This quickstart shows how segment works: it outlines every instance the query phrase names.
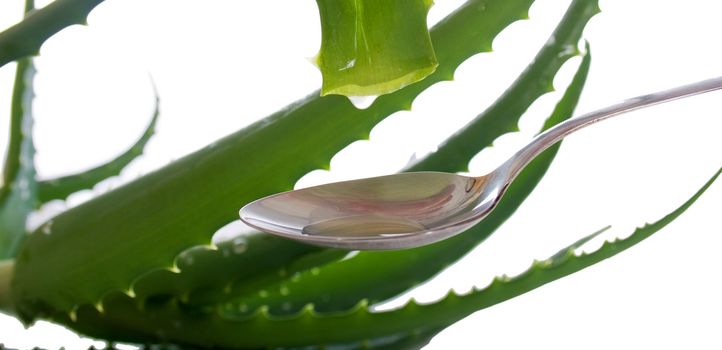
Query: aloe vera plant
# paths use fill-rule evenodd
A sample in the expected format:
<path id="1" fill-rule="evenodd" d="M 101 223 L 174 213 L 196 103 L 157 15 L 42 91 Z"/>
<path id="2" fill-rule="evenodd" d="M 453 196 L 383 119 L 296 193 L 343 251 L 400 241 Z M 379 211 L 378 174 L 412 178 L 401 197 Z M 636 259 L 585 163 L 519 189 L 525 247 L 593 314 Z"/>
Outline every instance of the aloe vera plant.
<path id="1" fill-rule="evenodd" d="M 247 348 L 286 347 L 419 348 L 439 331 L 473 312 L 494 305 L 585 268 L 621 252 L 657 232 L 687 209 L 715 181 L 719 171 L 692 198 L 658 221 L 635 231 L 630 237 L 607 243 L 594 252 L 580 255 L 575 253 L 585 240 L 567 246 L 549 258 L 534 262 L 526 272 L 512 278 L 500 276 L 487 286 L 461 296 L 452 291 L 444 299 L 425 305 L 413 301 L 394 311 L 374 311 L 372 306 L 401 294 L 438 274 L 488 237 L 510 217 L 539 182 L 554 158 L 558 147 L 549 150 L 524 171 L 493 215 L 463 234 L 433 245 L 404 251 L 362 252 L 348 258 L 347 252 L 307 246 L 258 233 L 214 245 L 210 237 L 221 227 L 236 218 L 239 207 L 261 196 L 292 188 L 298 179 L 311 170 L 328 167 L 331 157 L 352 141 L 368 138 L 371 128 L 396 111 L 409 110 L 415 98 L 434 83 L 451 80 L 457 67 L 472 55 L 490 50 L 492 41 L 503 28 L 525 17 L 532 0 L 495 1 L 470 0 L 427 32 L 425 28 L 407 35 L 423 39 L 424 67 L 411 66 L 412 73 L 379 72 L 382 83 L 365 81 L 351 86 L 371 86 L 371 90 L 335 90 L 327 85 L 367 77 L 372 66 L 353 65 L 358 71 L 340 71 L 350 59 L 333 60 L 334 55 L 351 58 L 354 48 L 323 45 L 318 62 L 324 75 L 324 93 L 383 94 L 368 109 L 357 110 L 346 97 L 314 93 L 261 120 L 173 163 L 62 213 L 27 234 L 24 221 L 41 203 L 63 198 L 116 173 L 140 153 L 154 131 L 158 108 L 142 137 L 120 157 L 104 165 L 72 176 L 38 182 L 33 163 L 32 123 L 33 65 L 30 57 L 48 37 L 66 25 L 83 22 L 86 14 L 101 1 L 58 0 L 0 34 L 0 65 L 18 59 L 11 119 L 11 131 L 0 202 L 0 257 L 6 260 L 0 266 L 0 306 L 29 324 L 38 319 L 51 319 L 79 332 L 100 339 L 138 343 L 169 343 L 200 347 Z M 589 43 L 582 52 L 576 46 L 588 21 L 599 11 L 596 0 L 574 0 L 549 40 L 526 69 L 495 102 L 431 153 L 403 170 L 466 171 L 471 158 L 503 134 L 517 130 L 520 117 L 536 99 L 551 90 L 553 78 L 569 58 L 582 56 L 573 78 L 543 126 L 548 128 L 572 115 L 593 62 Z M 413 25 L 425 18 L 429 1 L 400 1 L 376 6 L 406 6 L 417 10 Z M 346 24 L 321 15 L 324 36 Z M 360 26 L 385 26 L 382 16 L 365 21 Z M 366 63 L 379 59 L 389 67 L 398 62 L 381 55 Z M 333 2 L 318 1 L 320 10 L 328 10 Z"/>

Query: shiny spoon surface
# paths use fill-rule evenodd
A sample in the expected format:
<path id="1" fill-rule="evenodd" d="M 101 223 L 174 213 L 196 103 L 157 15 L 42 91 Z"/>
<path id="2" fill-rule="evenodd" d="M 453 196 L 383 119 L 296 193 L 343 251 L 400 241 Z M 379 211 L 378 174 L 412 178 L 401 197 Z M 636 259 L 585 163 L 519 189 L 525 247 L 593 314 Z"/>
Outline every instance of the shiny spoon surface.
<path id="1" fill-rule="evenodd" d="M 637 109 L 722 88 L 722 76 L 630 99 L 561 123 L 538 136 L 495 170 L 483 176 L 473 177 L 437 172 L 412 172 L 333 183 L 276 194 L 249 203 L 240 210 L 240 217 L 247 224 L 262 231 L 312 244 L 329 247 L 365 250 L 378 250 L 410 248 L 428 244 L 456 235 L 483 219 L 495 208 L 509 185 L 526 165 L 543 151 L 569 134 L 593 123 Z"/>

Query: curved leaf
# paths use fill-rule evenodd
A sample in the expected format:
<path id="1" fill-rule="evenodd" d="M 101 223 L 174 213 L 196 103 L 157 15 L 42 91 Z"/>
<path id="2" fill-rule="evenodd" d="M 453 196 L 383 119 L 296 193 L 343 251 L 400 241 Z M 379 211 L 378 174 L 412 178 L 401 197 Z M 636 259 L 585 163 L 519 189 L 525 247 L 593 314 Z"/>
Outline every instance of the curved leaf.
<path id="1" fill-rule="evenodd" d="M 99 182 L 109 177 L 118 175 L 122 169 L 135 159 L 142 154 L 145 146 L 155 132 L 157 121 L 159 114 L 159 98 L 156 91 L 155 98 L 155 107 L 153 115 L 150 122 L 139 139 L 128 149 L 116 158 L 104 164 L 77 174 L 70 175 L 55 179 L 40 181 L 38 184 L 38 201 L 45 202 L 55 199 L 63 199 L 75 192 L 85 189 L 90 188 Z"/>
<path id="2" fill-rule="evenodd" d="M 37 198 L 37 184 L 35 178 L 36 173 L 34 163 L 35 150 L 32 138 L 33 120 L 32 110 L 33 88 L 33 81 L 35 74 L 35 69 L 31 59 L 23 59 L 18 62 L 11 105 L 11 115 L 10 136 L 3 175 L 4 179 L 0 193 L 0 260 L 14 257 L 19 245 L 26 235 L 26 217 L 34 209 Z"/>
<path id="3" fill-rule="evenodd" d="M 246 294 L 244 298 L 234 302 L 223 303 L 219 307 L 235 314 L 235 318 L 249 317 L 257 312 L 270 312 L 276 315 L 292 315 L 311 303 L 316 303 L 314 309 L 321 312 L 352 309 L 364 297 L 379 299 L 398 293 L 400 288 L 406 288 L 418 282 L 410 273 L 425 267 L 420 275 L 432 273 L 433 269 L 445 266 L 443 259 L 449 259 L 449 253 L 459 253 L 460 247 L 467 247 L 486 232 L 490 232 L 504 221 L 522 201 L 539 180 L 553 158 L 553 153 L 547 152 L 519 176 L 523 186 L 514 185 L 499 209 L 504 214 L 494 214 L 462 236 L 468 239 L 454 238 L 455 243 L 440 242 L 435 245 L 412 250 L 393 252 L 368 252 L 352 258 L 324 266 L 312 265 L 304 269 L 287 269 L 284 274 L 257 278 L 255 283 L 238 283 L 232 291 L 226 288 L 214 288 L 198 291 L 201 295 L 190 307 L 183 301 L 171 297 L 159 298 L 155 297 L 144 302 L 141 309 L 126 295 L 118 294 L 104 299 L 101 315 L 94 307 L 86 305 L 79 307 L 77 321 L 68 323 L 72 327 L 82 332 L 107 339 L 121 339 L 129 341 L 157 341 L 158 337 L 144 320 L 162 317 L 155 314 L 156 310 L 170 307 L 202 317 L 214 309 L 213 302 L 205 305 L 199 303 L 227 299 L 234 293 Z M 581 91 L 590 63 L 589 49 L 565 95 L 560 102 L 555 112 L 545 125 L 549 127 L 569 116 Z M 221 261 L 209 260 L 213 265 L 190 265 L 200 273 L 213 275 L 215 269 L 224 268 Z M 206 258 L 230 248 L 219 246 L 219 250 L 205 252 Z M 380 282 L 380 277 L 375 266 L 385 266 L 383 276 L 387 281 Z M 290 280 L 272 284 L 279 276 L 291 276 Z M 70 319 L 61 313 L 60 320 L 65 323 Z M 152 294 L 146 289 L 137 288 L 145 295 Z M 164 279 L 154 279 L 153 286 Z M 181 317 L 175 313 L 167 317 Z M 255 252 L 249 250 L 239 255 Z M 215 327 L 211 322 L 205 327 Z M 199 253 L 193 257 L 204 256 Z M 346 276 L 355 276 L 351 280 Z M 242 269 L 241 274 L 248 273 Z"/>

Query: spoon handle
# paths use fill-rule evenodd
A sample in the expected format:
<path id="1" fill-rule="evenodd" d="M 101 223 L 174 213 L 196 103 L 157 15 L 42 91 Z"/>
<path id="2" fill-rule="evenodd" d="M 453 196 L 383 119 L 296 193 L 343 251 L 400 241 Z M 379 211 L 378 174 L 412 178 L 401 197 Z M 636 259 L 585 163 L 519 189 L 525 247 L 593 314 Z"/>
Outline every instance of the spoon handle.
<path id="1" fill-rule="evenodd" d="M 506 181 L 511 182 L 527 164 L 543 151 L 570 134 L 594 123 L 638 109 L 682 98 L 712 91 L 722 89 L 722 77 L 718 77 L 653 93 L 632 98 L 608 107 L 603 108 L 563 122 L 539 135 L 530 143 L 519 151 L 503 164 L 501 168 L 507 168 L 509 176 Z"/>

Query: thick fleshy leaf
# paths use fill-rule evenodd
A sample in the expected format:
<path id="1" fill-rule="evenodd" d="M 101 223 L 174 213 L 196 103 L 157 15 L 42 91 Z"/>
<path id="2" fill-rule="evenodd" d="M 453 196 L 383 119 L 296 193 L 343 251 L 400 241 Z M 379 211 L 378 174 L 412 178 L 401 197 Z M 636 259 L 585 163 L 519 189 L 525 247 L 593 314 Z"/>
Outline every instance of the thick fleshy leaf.
<path id="1" fill-rule="evenodd" d="M 465 234 L 466 240 L 458 240 L 453 244 L 438 243 L 441 249 L 428 247 L 409 251 L 378 253 L 362 253 L 358 256 L 325 266 L 314 264 L 297 267 L 286 267 L 283 274 L 268 274 L 247 280 L 233 289 L 223 288 L 211 288 L 197 291 L 198 296 L 191 298 L 191 306 L 183 298 L 179 300 L 160 293 L 142 303 L 142 308 L 138 310 L 137 300 L 133 303 L 131 298 L 119 293 L 104 299 L 102 318 L 96 318 L 98 306 L 81 306 L 77 313 L 77 320 L 68 324 L 79 331 L 100 337 L 115 339 L 122 336 L 124 340 L 145 341 L 161 339 L 139 319 L 157 318 L 156 311 L 173 303 L 181 312 L 200 315 L 204 315 L 215 308 L 213 301 L 227 299 L 234 293 L 246 294 L 241 300 L 221 304 L 222 310 L 233 310 L 236 317 L 267 311 L 277 315 L 294 314 L 310 303 L 317 303 L 315 310 L 320 312 L 347 311 L 367 297 L 379 299 L 398 293 L 398 289 L 410 286 L 417 282 L 410 273 L 418 269 L 424 270 L 428 274 L 445 266 L 442 261 L 435 265 L 436 259 L 451 259 L 444 254 L 460 251 L 460 247 L 469 246 L 485 232 L 490 232 L 504 221 L 524 199 L 541 177 L 553 158 L 553 153 L 547 152 L 520 175 L 520 180 L 525 186 L 513 186 L 500 209 L 506 214 L 497 214 Z M 588 51 L 564 97 L 545 126 L 550 127 L 569 116 L 581 91 L 590 63 Z M 203 254 L 190 255 L 196 258 L 203 256 L 205 260 L 198 265 L 190 265 L 200 273 L 213 274 L 214 270 L 223 268 L 222 261 L 212 258 L 215 251 L 208 251 Z M 230 253 L 217 255 L 232 257 L 233 245 L 226 247 L 218 246 L 218 251 Z M 376 266 L 384 266 L 385 273 L 380 276 L 370 271 L 377 271 Z M 290 280 L 273 284 L 279 276 L 291 276 Z M 157 286 L 161 278 L 153 278 L 150 285 Z M 137 288 L 144 295 L 150 294 L 148 289 Z M 185 277 L 198 278 L 195 271 Z M 64 322 L 70 319 L 61 314 L 60 320 Z M 243 251 L 240 255 L 253 253 L 254 250 Z M 137 285 L 141 287 L 146 279 L 142 278 Z M 248 269 L 241 269 L 240 274 L 246 274 Z M 209 322 L 206 327 L 214 327 Z M 186 281 L 178 277 L 177 281 Z"/>
<path id="2" fill-rule="evenodd" d="M 322 95 L 335 94 L 350 96 L 363 96 L 387 94 L 424 78 L 433 72 L 438 64 L 436 60 L 428 30 L 426 16 L 433 1 L 427 0 L 317 0 L 321 23 L 322 34 L 321 49 L 316 59 L 323 76 Z"/>
<path id="3" fill-rule="evenodd" d="M 440 67 L 430 77 L 394 93 L 382 96 L 367 110 L 356 110 L 345 97 L 335 96 L 318 97 L 317 92 L 277 113 L 146 176 L 60 214 L 28 238 L 17 260 L 13 294 L 21 312 L 29 319 L 41 309 L 69 311 L 79 304 L 97 304 L 105 294 L 118 290 L 130 290 L 134 280 L 154 269 L 164 268 L 173 269 L 175 258 L 184 250 L 195 245 L 208 245 L 213 232 L 237 217 L 237 210 L 246 203 L 262 196 L 290 189 L 295 181 L 309 171 L 326 166 L 333 154 L 349 143 L 367 136 L 373 126 L 391 113 L 408 108 L 419 93 L 436 82 L 450 79 L 457 66 L 467 58 L 490 47 L 492 39 L 510 23 L 525 16 L 531 0 L 501 1 L 484 1 L 485 11 L 478 11 L 479 0 L 472 0 L 437 25 L 430 31 Z M 271 259 L 287 259 L 282 251 Z M 67 254 L 63 247 L 72 247 L 74 254 Z M 311 253 L 318 248 L 308 248 Z"/>
<path id="4" fill-rule="evenodd" d="M 231 295 L 240 295 L 255 291 L 276 281 L 281 281 L 298 272 L 298 265 L 276 260 L 272 262 L 267 259 L 260 263 L 254 263 L 255 269 L 248 269 L 246 264 L 254 260 L 257 252 L 259 257 L 269 255 L 276 243 L 283 252 L 287 248 L 291 249 L 288 256 L 303 256 L 310 251 L 293 250 L 294 244 L 290 242 L 281 242 L 264 235 L 260 239 L 252 235 L 240 243 L 244 245 L 243 254 L 233 254 L 235 244 L 227 243 L 217 249 L 194 249 L 183 253 L 178 262 L 180 273 L 175 273 L 169 270 L 156 271 L 141 277 L 134 286 L 134 291 L 137 296 L 144 298 L 154 294 L 169 296 L 173 295 L 181 297 L 184 302 L 194 304 L 226 299 Z M 574 26 L 568 25 L 572 17 L 555 33 L 560 39 L 542 50 L 533 68 L 528 69 L 519 80 L 525 82 L 539 79 L 546 83 L 533 85 L 526 90 L 518 83 L 504 95 L 503 101 L 515 101 L 518 106 L 528 106 L 551 85 L 551 79 L 562 63 L 578 52 L 572 44 L 577 42 L 585 22 L 581 20 Z M 470 150 L 484 148 L 497 136 L 504 132 L 516 130 L 517 120 L 526 107 L 516 107 L 517 115 L 504 113 L 497 108 L 480 115 L 468 128 L 472 127 L 480 133 L 481 143 L 466 143 L 464 152 L 469 155 L 467 161 L 476 153 Z M 342 251 L 311 255 L 324 257 L 320 262 L 328 262 L 344 256 Z M 446 153 L 430 156 L 435 159 L 450 154 Z M 447 142 L 441 149 L 452 146 L 454 142 Z M 492 138 L 485 130 L 496 133 Z M 576 9 L 573 14 L 578 15 L 583 12 Z M 194 262 L 190 265 L 182 263 L 186 260 Z M 468 133 L 461 133 L 462 137 L 468 137 Z M 264 268 L 273 265 L 273 270 Z M 593 5 L 586 9 L 595 9 Z"/>
<path id="5" fill-rule="evenodd" d="M 133 145 L 120 155 L 106 163 L 80 173 L 66 176 L 60 178 L 41 181 L 38 184 L 38 199 L 40 203 L 45 202 L 55 199 L 64 199 L 71 194 L 81 190 L 90 188 L 99 182 L 109 177 L 118 175 L 123 168 L 143 153 L 144 148 L 155 132 L 155 128 L 159 114 L 159 99 L 156 92 L 155 101 L 155 109 L 150 122 L 139 139 Z"/>
<path id="6" fill-rule="evenodd" d="M 34 156 L 35 152 L 32 137 L 33 118 L 32 114 L 33 84 L 35 69 L 31 59 L 23 59 L 18 62 L 11 105 L 11 115 L 10 136 L 5 163 L 3 186 L 0 190 L 0 260 L 14 257 L 20 243 L 26 236 L 26 217 L 34 209 L 37 198 L 37 184 L 35 178 Z"/>
<path id="7" fill-rule="evenodd" d="M 17 65 L 11 102 L 10 127 L 10 134 L 8 147 L 3 170 L 3 182 L 0 188 L 0 311 L 12 313 L 14 308 L 11 301 L 10 286 L 14 270 L 14 255 L 18 245 L 26 233 L 26 218 L 36 200 L 36 188 L 34 158 L 35 152 L 32 135 L 33 117 L 32 112 L 33 86 L 35 71 L 32 59 L 28 58 L 19 60 Z M 26 14 L 34 9 L 34 1 L 26 0 L 24 10 Z"/>

